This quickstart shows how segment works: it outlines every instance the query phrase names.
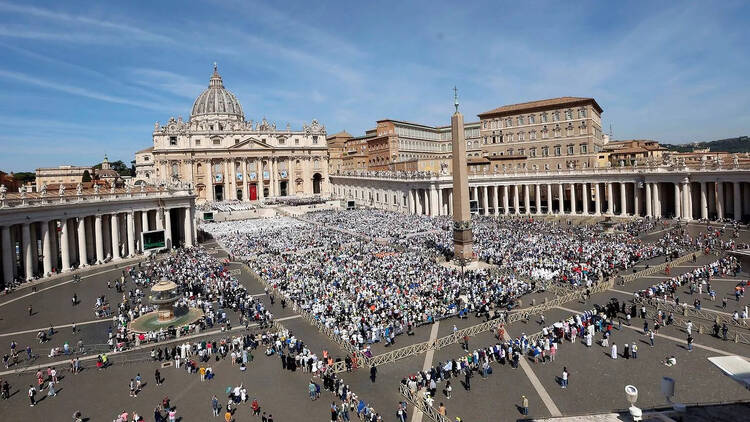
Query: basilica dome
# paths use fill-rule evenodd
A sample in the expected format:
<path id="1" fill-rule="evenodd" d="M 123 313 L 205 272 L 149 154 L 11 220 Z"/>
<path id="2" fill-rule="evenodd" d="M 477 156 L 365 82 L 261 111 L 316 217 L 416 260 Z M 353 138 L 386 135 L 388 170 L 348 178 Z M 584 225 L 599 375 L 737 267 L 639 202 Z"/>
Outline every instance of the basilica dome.
<path id="1" fill-rule="evenodd" d="M 244 121 L 244 114 L 241 106 L 234 94 L 224 88 L 221 76 L 218 73 L 216 64 L 209 83 L 209 87 L 198 96 L 193 106 L 190 119 L 191 121 L 213 119 L 218 118 Z"/>

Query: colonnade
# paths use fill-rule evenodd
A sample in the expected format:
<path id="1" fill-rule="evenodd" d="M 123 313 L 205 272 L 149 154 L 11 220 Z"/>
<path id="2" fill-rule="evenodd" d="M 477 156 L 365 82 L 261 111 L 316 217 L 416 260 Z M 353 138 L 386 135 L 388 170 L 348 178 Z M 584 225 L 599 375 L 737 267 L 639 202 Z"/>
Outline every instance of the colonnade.
<path id="1" fill-rule="evenodd" d="M 154 230 L 165 230 L 165 248 L 180 245 L 191 248 L 195 240 L 194 213 L 194 197 L 180 199 L 181 204 L 144 208 L 128 207 L 121 203 L 94 202 L 35 206 L 0 207 L 0 250 L 3 281 L 6 285 L 14 280 L 30 280 L 89 266 L 136 256 L 144 252 L 142 233 Z M 157 201 L 147 201 L 153 205 Z"/>
<path id="2" fill-rule="evenodd" d="M 471 212 L 482 215 L 531 215 L 630 216 L 675 218 L 687 220 L 732 218 L 739 221 L 750 214 L 750 181 L 741 179 L 728 180 L 682 177 L 669 180 L 627 180 L 593 181 L 589 180 L 512 182 L 502 181 L 483 183 L 470 180 L 469 193 Z M 335 177 L 333 191 L 337 197 L 354 200 L 366 206 L 432 216 L 453 215 L 452 186 L 444 181 L 411 183 L 398 180 L 388 183 L 379 180 L 374 183 L 358 183 L 344 184 L 336 183 Z"/>

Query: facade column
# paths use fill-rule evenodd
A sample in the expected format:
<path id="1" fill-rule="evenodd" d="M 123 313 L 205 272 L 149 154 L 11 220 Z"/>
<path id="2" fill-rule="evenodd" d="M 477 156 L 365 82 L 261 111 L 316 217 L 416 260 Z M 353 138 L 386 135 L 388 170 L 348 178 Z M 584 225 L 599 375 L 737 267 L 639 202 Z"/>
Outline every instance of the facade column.
<path id="1" fill-rule="evenodd" d="M 620 216 L 624 216 L 628 215 L 627 208 L 626 183 L 625 185 L 624 181 L 619 183 L 620 189 Z"/>
<path id="2" fill-rule="evenodd" d="M 95 239 L 96 255 L 97 263 L 101 264 L 105 261 L 104 251 L 103 236 L 103 232 L 102 215 L 95 215 Z"/>
<path id="3" fill-rule="evenodd" d="M 652 208 L 653 210 L 651 183 L 646 182 L 645 184 L 646 196 L 645 200 L 646 214 L 647 217 L 652 217 L 653 215 Z"/>
<path id="4" fill-rule="evenodd" d="M 515 216 L 520 214 L 520 210 L 519 189 L 519 185 L 513 185 L 514 203 L 514 212 Z"/>
<path id="5" fill-rule="evenodd" d="M 504 213 L 505 215 L 509 215 L 509 189 L 508 185 L 503 185 L 503 199 Z"/>
<path id="6" fill-rule="evenodd" d="M 13 272 L 15 262 L 14 258 L 15 252 L 11 245 L 10 226 L 2 226 L 0 229 L 0 237 L 2 252 L 3 276 L 6 286 L 13 282 L 14 275 Z"/>
<path id="7" fill-rule="evenodd" d="M 661 200 L 660 195 L 659 182 L 654 182 L 652 190 L 653 208 L 654 217 L 659 219 L 662 215 L 661 211 Z"/>
<path id="8" fill-rule="evenodd" d="M 210 202 L 214 201 L 214 192 L 213 169 L 213 163 L 209 159 L 206 168 L 207 175 L 206 190 L 206 200 Z"/>
<path id="9" fill-rule="evenodd" d="M 185 215 L 184 222 L 184 227 L 185 247 L 189 248 L 193 246 L 193 236 L 192 221 L 191 212 L 190 208 L 185 208 L 184 211 Z"/>
<path id="10" fill-rule="evenodd" d="M 612 183 L 606 181 L 607 208 L 607 215 L 612 215 L 614 214 L 613 201 L 613 188 Z"/>
<path id="11" fill-rule="evenodd" d="M 262 158 L 256 161 L 257 165 L 257 197 L 259 201 L 262 201 L 264 197 L 264 187 L 263 166 L 263 162 Z"/>
<path id="12" fill-rule="evenodd" d="M 128 249 L 126 253 L 126 257 L 131 257 L 136 254 L 135 247 L 135 222 L 134 211 L 131 211 L 126 214 L 127 221 L 127 234 L 126 232 L 127 240 L 127 245 Z M 142 250 L 144 245 L 141 245 Z"/>
<path id="13" fill-rule="evenodd" d="M 65 272 L 70 271 L 70 255 L 69 236 L 68 219 L 61 219 L 60 222 L 61 230 L 60 237 L 61 259 L 62 259 L 61 268 L 61 272 Z"/>
<path id="14" fill-rule="evenodd" d="M 583 207 L 582 214 L 585 215 L 589 215 L 590 213 L 590 209 L 589 202 L 590 192 L 588 184 L 584 182 L 583 184 L 582 182 L 582 197 Z"/>
<path id="15" fill-rule="evenodd" d="M 680 186 L 678 182 L 674 183 L 674 202 L 675 214 L 674 218 L 679 220 L 682 216 L 681 209 L 681 203 L 682 197 L 680 191 Z"/>
<path id="16" fill-rule="evenodd" d="M 78 245 L 79 264 L 79 268 L 85 267 L 88 265 L 87 258 L 88 260 L 88 255 L 86 237 L 86 222 L 85 217 L 79 217 L 77 223 Z"/>
<path id="17" fill-rule="evenodd" d="M 552 189 L 552 185 L 548 183 L 546 186 L 547 196 L 546 200 L 547 208 L 547 214 L 551 215 L 552 213 L 553 215 L 553 208 Z"/>
<path id="18" fill-rule="evenodd" d="M 229 159 L 223 159 L 223 181 L 222 179 L 223 187 L 223 201 L 227 201 L 227 200 L 231 199 L 230 193 L 231 189 L 230 180 L 229 163 Z"/>
<path id="19" fill-rule="evenodd" d="M 248 175 L 248 170 L 247 159 L 243 157 L 242 162 L 242 178 L 241 182 L 242 184 L 242 188 L 243 202 L 249 202 Z M 291 184 L 291 175 L 289 181 L 288 186 L 288 190 L 292 188 L 290 186 Z M 291 169 L 291 164 L 289 164 L 289 168 Z"/>
<path id="20" fill-rule="evenodd" d="M 740 221 L 742 217 L 742 206 L 741 195 L 740 182 L 735 181 L 733 184 L 733 202 L 734 220 Z"/>
<path id="21" fill-rule="evenodd" d="M 559 196 L 558 198 L 559 206 L 559 210 L 558 214 L 562 215 L 565 214 L 564 205 L 564 187 L 562 183 L 558 183 L 558 192 Z"/>
<path id="22" fill-rule="evenodd" d="M 164 219 L 165 241 L 165 246 L 171 250 L 172 246 L 172 235 L 171 220 L 171 216 L 170 209 L 164 208 Z"/>
<path id="23" fill-rule="evenodd" d="M 571 215 L 575 215 L 577 214 L 576 205 L 576 185 L 575 183 L 571 183 L 569 184 L 570 188 L 570 195 L 571 211 Z"/>
<path id="24" fill-rule="evenodd" d="M 25 273 L 25 278 L 27 281 L 32 279 L 34 271 L 33 266 L 33 258 L 31 236 L 31 231 L 29 222 L 22 225 L 22 245 L 24 257 Z"/>
<path id="25" fill-rule="evenodd" d="M 530 198 L 529 185 L 524 183 L 523 187 L 524 199 L 524 214 L 529 215 L 531 214 L 530 209 Z"/>
<path id="26" fill-rule="evenodd" d="M 112 260 L 115 261 L 121 259 L 120 253 L 119 240 L 119 219 L 117 214 L 111 214 L 110 219 L 111 238 Z"/>
<path id="27" fill-rule="evenodd" d="M 145 232 L 150 230 L 149 223 L 148 210 L 143 210 L 145 211 L 141 211 L 142 232 Z"/>
<path id="28" fill-rule="evenodd" d="M 542 214 L 541 207 L 541 192 L 540 187 L 542 187 L 538 184 L 536 184 L 535 187 L 535 197 L 536 215 L 540 215 Z"/>
<path id="29" fill-rule="evenodd" d="M 703 181 L 699 183 L 701 187 L 700 194 L 701 217 L 701 219 L 708 220 L 708 210 L 707 195 L 707 191 L 706 182 Z"/>

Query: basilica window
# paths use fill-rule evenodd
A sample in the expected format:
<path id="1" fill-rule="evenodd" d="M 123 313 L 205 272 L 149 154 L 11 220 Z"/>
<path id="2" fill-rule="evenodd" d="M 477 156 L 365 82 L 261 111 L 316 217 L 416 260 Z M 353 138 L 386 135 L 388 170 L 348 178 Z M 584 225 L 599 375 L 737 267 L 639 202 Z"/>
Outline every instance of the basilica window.
<path id="1" fill-rule="evenodd" d="M 295 145 L 299 145 L 299 139 L 297 139 L 299 138 L 295 139 Z"/>
<path id="2" fill-rule="evenodd" d="M 176 146 L 177 144 L 177 137 L 175 136 L 171 136 L 169 139 L 169 144 L 172 146 Z"/>
<path id="3" fill-rule="evenodd" d="M 213 145 L 219 145 L 221 144 L 221 140 L 219 139 L 214 139 L 213 141 Z"/>
<path id="4" fill-rule="evenodd" d="M 201 144 L 201 140 L 200 139 L 196 139 L 195 141 L 195 145 L 198 146 L 202 145 Z"/>
<path id="5" fill-rule="evenodd" d="M 317 144 L 318 142 L 318 137 L 319 136 L 315 135 L 313 137 L 313 144 Z"/>
<path id="6" fill-rule="evenodd" d="M 284 145 L 285 144 L 285 140 L 284 138 L 280 138 L 278 141 L 278 142 L 280 145 Z"/>
<path id="7" fill-rule="evenodd" d="M 178 176 L 178 165 L 175 163 L 173 163 L 172 166 L 172 175 L 174 176 Z"/>

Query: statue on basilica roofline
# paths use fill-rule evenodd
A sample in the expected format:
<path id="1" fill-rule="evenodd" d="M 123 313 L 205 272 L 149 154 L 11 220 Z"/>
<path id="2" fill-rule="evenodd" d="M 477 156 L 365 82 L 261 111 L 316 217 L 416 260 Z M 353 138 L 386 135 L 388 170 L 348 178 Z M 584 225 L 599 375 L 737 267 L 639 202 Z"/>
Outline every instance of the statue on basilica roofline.
<path id="1" fill-rule="evenodd" d="M 99 195 L 100 188 L 99 184 L 95 183 L 94 186 L 94 193 L 97 195 Z"/>
<path id="2" fill-rule="evenodd" d="M 4 201 L 6 198 L 7 191 L 7 187 L 4 185 L 0 185 L 0 201 Z"/>
<path id="3" fill-rule="evenodd" d="M 62 184 L 60 184 L 58 192 L 58 195 L 61 197 L 65 195 L 65 186 Z"/>
<path id="4" fill-rule="evenodd" d="M 42 197 L 46 197 L 47 195 L 47 184 L 45 183 L 43 183 L 40 189 L 41 198 Z"/>
<path id="5" fill-rule="evenodd" d="M 83 187 L 82 183 L 78 183 L 76 189 L 76 194 L 79 196 L 81 196 L 83 192 Z"/>
<path id="6" fill-rule="evenodd" d="M 21 199 L 24 199 L 26 197 L 27 189 L 25 185 L 22 185 L 19 189 L 19 194 L 20 192 Z"/>

